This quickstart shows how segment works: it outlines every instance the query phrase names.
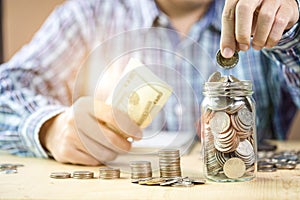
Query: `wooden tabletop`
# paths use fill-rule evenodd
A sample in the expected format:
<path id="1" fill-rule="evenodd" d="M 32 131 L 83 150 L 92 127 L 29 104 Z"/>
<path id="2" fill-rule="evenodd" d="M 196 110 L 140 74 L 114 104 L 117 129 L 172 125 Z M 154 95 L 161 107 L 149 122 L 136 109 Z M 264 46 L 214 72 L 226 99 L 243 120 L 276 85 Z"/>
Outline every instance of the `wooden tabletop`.
<path id="1" fill-rule="evenodd" d="M 130 174 L 123 166 L 128 166 L 128 161 L 133 158 L 129 156 L 123 156 L 116 161 L 116 166 L 120 166 L 122 171 L 120 179 L 110 180 L 104 180 L 96 178 L 87 180 L 69 179 L 53 179 L 49 177 L 51 172 L 60 171 L 72 172 L 78 170 L 89 170 L 94 172 L 96 177 L 99 172 L 99 167 L 90 167 L 71 165 L 58 163 L 52 160 L 33 158 L 23 158 L 10 155 L 4 153 L 0 153 L 0 164 L 7 163 L 17 164 L 17 163 L 25 165 L 18 168 L 18 173 L 14 174 L 0 174 L 0 199 L 131 199 L 168 199 L 172 200 L 177 199 L 219 199 L 223 200 L 228 199 L 250 200 L 259 199 L 300 199 L 300 166 L 293 170 L 279 170 L 276 172 L 258 172 L 257 176 L 254 180 L 246 182 L 230 183 L 217 183 L 208 181 L 203 185 L 197 185 L 193 187 L 184 188 L 153 186 L 144 186 L 131 183 Z M 183 176 L 202 176 L 202 170 L 200 158 L 200 144 L 196 144 L 189 155 L 186 155 L 181 158 L 181 165 Z M 290 141 L 288 142 L 276 142 L 280 150 L 300 150 L 300 141 Z M 155 164 L 153 165 L 155 177 L 159 174 Z M 149 158 L 153 164 L 156 158 Z M 145 156 L 144 160 L 149 159 Z"/>

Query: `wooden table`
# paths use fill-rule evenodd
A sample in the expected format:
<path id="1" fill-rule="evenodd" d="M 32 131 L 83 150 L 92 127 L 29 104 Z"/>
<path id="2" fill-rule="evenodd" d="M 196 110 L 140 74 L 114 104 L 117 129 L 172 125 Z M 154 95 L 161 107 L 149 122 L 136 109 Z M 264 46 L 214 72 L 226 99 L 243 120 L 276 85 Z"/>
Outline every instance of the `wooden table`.
<path id="1" fill-rule="evenodd" d="M 300 199 L 300 168 L 299 164 L 295 170 L 280 170 L 276 172 L 258 172 L 256 179 L 248 182 L 230 183 L 218 183 L 207 181 L 206 185 L 198 185 L 188 188 L 165 187 L 155 186 L 144 186 L 130 183 L 130 173 L 121 173 L 121 179 L 113 180 L 103 180 L 96 178 L 88 180 L 68 179 L 53 179 L 49 177 L 50 173 L 56 171 L 66 171 L 71 172 L 77 170 L 88 170 L 93 171 L 97 177 L 99 167 L 88 167 L 64 164 L 58 163 L 52 160 L 32 158 L 23 158 L 10 155 L 4 153 L 0 153 L 0 163 L 19 163 L 24 164 L 24 167 L 20 167 L 17 174 L 0 174 L 0 199 L 131 199 L 172 199 L 202 199 L 206 200 L 211 199 L 219 199 L 223 200 L 228 199 L 250 200 L 259 199 Z M 183 156 L 181 160 L 182 171 L 184 176 L 202 176 L 202 170 L 200 158 L 200 144 L 196 144 L 189 155 Z M 280 150 L 300 149 L 300 141 L 293 141 L 291 142 L 276 142 Z M 118 161 L 120 163 L 125 161 L 127 166 L 129 158 L 124 157 Z M 153 175 L 158 175 L 157 169 Z"/>

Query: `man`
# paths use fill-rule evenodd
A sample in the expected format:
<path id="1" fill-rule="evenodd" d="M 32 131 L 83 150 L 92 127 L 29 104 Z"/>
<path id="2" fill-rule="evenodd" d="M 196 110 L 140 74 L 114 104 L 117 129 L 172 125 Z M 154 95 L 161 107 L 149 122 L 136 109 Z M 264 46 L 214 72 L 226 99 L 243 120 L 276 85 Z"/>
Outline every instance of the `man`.
<path id="1" fill-rule="evenodd" d="M 173 86 L 178 97 L 173 96 L 165 107 L 166 112 L 165 116 L 159 116 L 158 127 L 166 130 L 193 129 L 192 125 L 199 115 L 198 107 L 201 101 L 201 85 L 210 73 L 216 70 L 214 61 L 211 61 L 219 47 L 224 57 L 230 58 L 235 50 L 246 51 L 240 53 L 240 64 L 232 73 L 241 79 L 249 79 L 253 81 L 257 106 L 258 138 L 269 137 L 284 139 L 289 124 L 296 110 L 300 105 L 300 68 L 299 51 L 300 47 L 299 2 L 294 0 L 249 0 L 190 0 L 186 1 L 180 0 L 90 0 L 73 0 L 56 9 L 30 43 L 22 49 L 7 63 L 1 66 L 0 73 L 1 80 L 0 87 L 1 94 L 0 101 L 0 144 L 1 148 L 14 154 L 41 157 L 53 156 L 57 161 L 77 164 L 96 165 L 113 159 L 120 153 L 128 152 L 132 144 L 107 127 L 107 123 L 116 127 L 124 134 L 137 140 L 142 137 L 142 130 L 125 114 L 108 105 L 100 98 L 75 96 L 77 80 L 82 76 L 80 68 L 85 59 L 91 51 L 100 45 L 101 61 L 107 59 L 105 66 L 123 53 L 138 49 L 145 43 L 151 47 L 143 49 L 136 53 L 145 64 L 161 59 L 160 64 L 172 66 L 172 68 L 153 67 L 157 75 L 164 68 L 168 72 L 161 72 L 163 79 Z M 103 83 L 96 92 L 101 93 L 104 88 Z M 180 109 L 175 108 L 179 103 Z"/>

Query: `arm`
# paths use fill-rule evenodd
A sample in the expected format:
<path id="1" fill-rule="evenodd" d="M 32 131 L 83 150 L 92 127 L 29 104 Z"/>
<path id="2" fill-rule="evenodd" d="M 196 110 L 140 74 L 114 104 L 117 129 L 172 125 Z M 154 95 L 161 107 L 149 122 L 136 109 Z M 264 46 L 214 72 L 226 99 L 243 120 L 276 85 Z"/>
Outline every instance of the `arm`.
<path id="1" fill-rule="evenodd" d="M 29 45 L 25 47 L 8 63 L 3 66 L 0 72 L 1 84 L 0 115 L 0 144 L 1 148 L 10 151 L 11 153 L 43 157 L 47 156 L 43 147 L 59 162 L 90 165 L 97 165 L 105 161 L 112 160 L 120 153 L 127 152 L 132 145 L 125 138 L 130 137 L 140 140 L 141 130 L 127 115 L 116 110 L 100 101 L 95 100 L 91 97 L 81 97 L 72 100 L 72 92 L 75 87 L 77 74 L 83 60 L 92 48 L 97 44 L 93 36 L 100 38 L 95 19 L 100 13 L 106 19 L 111 14 L 107 6 L 114 5 L 109 1 L 96 1 L 74 0 L 57 9 L 51 16 Z M 106 14 L 100 10 L 102 3 L 106 3 Z M 107 124 L 114 127 L 115 129 L 108 128 Z"/>
<path id="2" fill-rule="evenodd" d="M 252 43 L 252 47 L 257 50 L 263 49 L 263 51 L 267 56 L 280 64 L 288 89 L 292 95 L 297 106 L 300 107 L 300 84 L 299 80 L 300 76 L 300 45 L 299 41 L 300 36 L 299 13 L 299 0 L 282 0 L 278 1 L 266 0 L 259 0 L 249 1 L 243 0 L 237 1 L 231 0 L 227 0 L 223 12 L 221 42 L 220 46 L 224 57 L 232 57 L 234 50 L 240 50 L 245 51 L 250 48 L 250 44 L 251 36 L 253 36 Z"/>
<path id="3" fill-rule="evenodd" d="M 39 130 L 43 123 L 54 116 L 64 111 L 71 102 L 70 88 L 68 84 L 66 75 L 74 72 L 86 54 L 88 46 L 88 31 L 87 27 L 82 27 L 85 25 L 83 15 L 78 16 L 78 13 L 83 13 L 82 8 L 73 3 L 69 3 L 56 9 L 30 43 L 22 48 L 8 63 L 4 64 L 0 67 L 0 89 L 1 93 L 0 100 L 0 148 L 15 154 L 28 156 L 47 157 L 46 153 L 39 142 Z"/>

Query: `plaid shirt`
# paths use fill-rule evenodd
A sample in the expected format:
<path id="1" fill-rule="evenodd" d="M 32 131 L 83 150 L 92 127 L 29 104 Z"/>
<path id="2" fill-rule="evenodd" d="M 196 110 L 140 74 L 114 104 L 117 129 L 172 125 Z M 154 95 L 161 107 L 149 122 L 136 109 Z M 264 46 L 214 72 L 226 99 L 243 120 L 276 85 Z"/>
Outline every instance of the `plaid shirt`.
<path id="1" fill-rule="evenodd" d="M 300 104 L 300 31 L 298 23 L 285 33 L 277 47 L 260 51 L 250 50 L 246 52 L 240 52 L 240 61 L 237 67 L 229 71 L 225 71 L 218 67 L 215 61 L 215 54 L 219 48 L 221 25 L 221 15 L 224 1 L 213 2 L 203 18 L 192 26 L 187 36 L 181 37 L 173 28 L 167 16 L 162 13 L 153 0 L 71 0 L 56 9 L 37 33 L 29 44 L 25 46 L 8 62 L 0 66 L 0 148 L 14 154 L 26 156 L 47 157 L 46 153 L 39 142 L 39 130 L 43 123 L 52 117 L 64 111 L 79 95 L 92 95 L 99 96 L 103 95 L 101 91 L 111 87 L 100 81 L 104 71 L 114 65 L 112 75 L 118 74 L 131 56 L 139 59 L 161 78 L 174 88 L 174 92 L 162 111 L 148 128 L 154 131 L 162 129 L 172 131 L 194 129 L 194 123 L 200 114 L 200 106 L 202 98 L 202 85 L 211 73 L 218 70 L 225 74 L 231 73 L 240 79 L 252 80 L 257 111 L 257 126 L 258 138 L 273 138 L 284 139 L 292 118 Z M 91 67 L 83 67 L 89 62 Z M 110 76 L 111 81 L 115 78 Z"/>

